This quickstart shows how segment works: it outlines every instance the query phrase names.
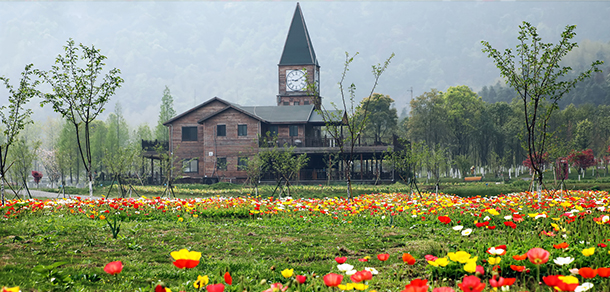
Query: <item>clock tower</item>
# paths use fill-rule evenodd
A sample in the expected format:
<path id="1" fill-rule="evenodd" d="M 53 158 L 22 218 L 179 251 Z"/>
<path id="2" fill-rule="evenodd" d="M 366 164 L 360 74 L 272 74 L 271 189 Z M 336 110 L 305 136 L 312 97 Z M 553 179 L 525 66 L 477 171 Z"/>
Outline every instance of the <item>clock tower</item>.
<path id="1" fill-rule="evenodd" d="M 278 65 L 279 93 L 277 97 L 277 106 L 307 105 L 313 104 L 319 109 L 321 104 L 321 100 L 319 96 L 319 76 L 320 78 L 319 66 L 301 10 L 298 2 L 296 7 L 288 33 L 281 58 Z"/>

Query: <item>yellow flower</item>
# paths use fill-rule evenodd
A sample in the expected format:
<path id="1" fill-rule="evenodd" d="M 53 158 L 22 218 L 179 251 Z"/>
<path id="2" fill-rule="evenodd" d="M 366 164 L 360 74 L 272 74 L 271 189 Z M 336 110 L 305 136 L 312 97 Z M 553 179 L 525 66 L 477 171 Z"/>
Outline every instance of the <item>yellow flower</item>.
<path id="1" fill-rule="evenodd" d="M 354 289 L 362 291 L 367 289 L 368 287 L 369 286 L 362 283 L 354 283 L 353 285 Z"/>
<path id="2" fill-rule="evenodd" d="M 340 289 L 346 291 L 355 289 L 354 288 L 354 283 L 349 283 L 345 285 L 343 285 L 341 284 L 337 286 Z"/>
<path id="3" fill-rule="evenodd" d="M 19 286 L 15 286 L 17 287 L 7 288 L 9 287 L 4 287 L 2 288 L 2 292 L 18 292 L 20 291 Z"/>
<path id="4" fill-rule="evenodd" d="M 289 278 L 293 276 L 293 273 L 294 269 L 286 269 L 282 271 L 281 272 L 282 276 L 286 278 Z"/>
<path id="5" fill-rule="evenodd" d="M 458 251 L 454 253 L 453 252 L 449 253 L 448 254 L 449 259 L 450 259 L 455 262 L 466 263 L 470 257 L 471 255 L 468 253 L 464 251 Z"/>
<path id="6" fill-rule="evenodd" d="M 476 262 L 472 261 L 470 261 L 464 266 L 464 270 L 469 273 L 475 273 L 476 271 Z"/>
<path id="7" fill-rule="evenodd" d="M 197 218 L 198 216 L 198 214 L 193 214 L 192 216 L 193 218 Z"/>
<path id="8" fill-rule="evenodd" d="M 101 220 L 105 220 L 106 218 L 104 215 L 100 215 L 99 218 Z"/>
<path id="9" fill-rule="evenodd" d="M 194 287 L 195 288 L 200 290 L 204 288 L 209 282 L 209 278 L 207 275 L 203 276 L 201 276 L 199 275 L 193 285 Z"/>
<path id="10" fill-rule="evenodd" d="M 499 257 L 489 257 L 488 260 L 489 264 L 494 265 L 499 264 L 501 260 L 501 258 Z"/>
<path id="11" fill-rule="evenodd" d="M 558 276 L 558 279 L 565 283 L 569 285 L 570 284 L 578 284 L 579 282 L 577 278 L 573 276 Z"/>
<path id="12" fill-rule="evenodd" d="M 178 220 L 179 222 L 183 222 L 184 220 L 181 216 Z"/>
<path id="13" fill-rule="evenodd" d="M 590 247 L 592 248 L 584 249 L 582 250 L 582 254 L 585 256 L 589 256 L 593 255 L 595 251 L 595 247 Z"/>
<path id="14" fill-rule="evenodd" d="M 495 216 L 499 215 L 499 212 L 497 210 L 493 209 L 487 209 L 488 213 L 492 214 L 490 215 L 495 215 Z"/>
<path id="15" fill-rule="evenodd" d="M 444 267 L 448 265 L 449 261 L 447 258 L 439 258 L 434 261 L 428 261 L 429 264 L 433 266 L 437 267 L 439 266 Z"/>

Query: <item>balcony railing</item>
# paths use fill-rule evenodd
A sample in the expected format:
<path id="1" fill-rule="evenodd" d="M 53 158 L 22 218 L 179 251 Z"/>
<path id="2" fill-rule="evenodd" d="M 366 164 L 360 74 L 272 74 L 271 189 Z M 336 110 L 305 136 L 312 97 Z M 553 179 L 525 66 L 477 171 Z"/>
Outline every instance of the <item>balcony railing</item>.
<path id="1" fill-rule="evenodd" d="M 278 137 L 275 140 L 259 139 L 259 147 L 273 147 L 275 146 L 282 147 L 286 145 L 290 147 L 294 146 L 298 148 L 301 147 L 339 147 L 339 142 L 333 138 L 324 137 L 322 138 L 307 138 L 285 137 Z M 361 137 L 356 141 L 355 146 L 385 146 L 392 145 L 392 138 L 386 138 L 377 140 L 373 137 Z M 344 141 L 346 142 L 345 146 L 349 146 L 352 144 L 348 141 Z"/>

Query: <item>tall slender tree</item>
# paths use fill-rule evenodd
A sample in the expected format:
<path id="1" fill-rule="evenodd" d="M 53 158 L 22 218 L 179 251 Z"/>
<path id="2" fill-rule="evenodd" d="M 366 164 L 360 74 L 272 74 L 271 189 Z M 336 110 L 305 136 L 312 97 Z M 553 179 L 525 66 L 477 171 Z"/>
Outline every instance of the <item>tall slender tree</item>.
<path id="1" fill-rule="evenodd" d="M 167 121 L 176 115 L 176 113 L 173 107 L 173 98 L 171 94 L 170 90 L 167 85 L 164 90 L 161 104 L 160 108 L 159 117 L 158 123 L 155 129 L 155 138 L 159 141 L 169 141 L 169 131 L 168 127 L 164 126 L 163 123 Z"/>
<path id="2" fill-rule="evenodd" d="M 519 26 L 520 30 L 518 38 L 519 43 L 516 47 L 516 54 L 510 49 L 506 49 L 503 53 L 493 48 L 487 41 L 482 41 L 483 50 L 494 62 L 509 85 L 517 91 L 521 99 L 524 110 L 524 120 L 527 133 L 526 140 L 528 155 L 540 186 L 543 186 L 543 162 L 535 158 L 540 158 L 545 151 L 548 136 L 548 122 L 554 109 L 558 108 L 558 101 L 579 82 L 591 76 L 592 71 L 597 71 L 602 62 L 598 61 L 593 62 L 590 68 L 573 79 L 567 78 L 567 74 L 571 71 L 571 67 L 560 65 L 561 59 L 576 47 L 577 43 L 572 41 L 575 35 L 575 25 L 568 25 L 562 34 L 558 44 L 544 43 L 538 34 L 536 28 L 529 23 L 525 22 Z M 550 103 L 550 106 L 544 106 L 545 101 Z"/>
<path id="3" fill-rule="evenodd" d="M 10 94 L 8 98 L 9 105 L 0 107 L 0 116 L 4 130 L 3 132 L 4 136 L 0 145 L 0 194 L 2 206 L 5 204 L 5 187 L 4 183 L 6 179 L 6 174 L 10 165 L 8 158 L 9 147 L 15 142 L 20 131 L 24 129 L 25 125 L 31 122 L 30 117 L 33 112 L 29 109 L 25 109 L 25 105 L 30 101 L 32 97 L 41 94 L 35 87 L 40 83 L 37 81 L 32 81 L 31 76 L 35 72 L 31 69 L 34 65 L 30 64 L 25 66 L 20 83 L 18 88 L 16 89 L 9 83 L 9 79 L 5 77 L 0 77 Z"/>
<path id="4" fill-rule="evenodd" d="M 104 109 L 107 102 L 124 81 L 120 76 L 120 69 L 112 68 L 105 76 L 101 76 L 107 57 L 101 54 L 94 46 L 88 47 L 82 44 L 76 46 L 74 40 L 70 39 L 64 47 L 65 55 L 58 55 L 54 64 L 49 71 L 37 71 L 40 77 L 51 86 L 53 92 L 44 94 L 43 104 L 51 104 L 54 110 L 59 113 L 76 128 L 76 143 L 78 147 L 80 156 L 86 171 L 89 184 L 89 192 L 91 197 L 93 192 L 93 184 L 92 161 L 90 137 L 90 127 L 92 123 Z M 79 66 L 84 63 L 84 67 Z"/>

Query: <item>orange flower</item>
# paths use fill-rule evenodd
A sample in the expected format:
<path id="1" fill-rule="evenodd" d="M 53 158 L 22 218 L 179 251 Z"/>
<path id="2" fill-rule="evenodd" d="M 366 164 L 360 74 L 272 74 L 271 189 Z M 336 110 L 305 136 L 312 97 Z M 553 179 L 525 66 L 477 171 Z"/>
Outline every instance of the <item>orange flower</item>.
<path id="1" fill-rule="evenodd" d="M 598 270 L 587 267 L 584 267 L 579 269 L 579 275 L 587 279 L 593 278 L 597 275 L 597 271 Z"/>
<path id="2" fill-rule="evenodd" d="M 536 265 L 544 264 L 544 263 L 548 262 L 550 256 L 549 252 L 541 248 L 536 248 L 531 249 L 526 253 L 528 260 L 532 263 Z"/>
<path id="3" fill-rule="evenodd" d="M 524 271 L 526 267 L 525 266 L 521 266 L 511 265 L 510 267 L 513 271 L 522 272 Z"/>
<path id="4" fill-rule="evenodd" d="M 599 276 L 605 278 L 610 276 L 610 268 L 601 267 L 603 268 L 597 268 L 597 272 Z"/>
<path id="5" fill-rule="evenodd" d="M 521 260 L 525 260 L 527 258 L 527 254 L 522 254 L 524 255 L 518 255 L 512 256 L 514 260 L 521 261 Z"/>
<path id="6" fill-rule="evenodd" d="M 404 253 L 402 257 L 403 261 L 409 265 L 414 265 L 416 261 L 416 260 L 413 256 L 408 253 Z"/>
<path id="7" fill-rule="evenodd" d="M 553 247 L 556 249 L 565 249 L 569 247 L 569 244 L 565 243 L 567 242 L 562 242 L 564 243 L 561 243 L 557 245 L 553 244 Z"/>
<path id="8" fill-rule="evenodd" d="M 389 259 L 389 254 L 378 254 L 377 257 L 380 261 L 385 261 Z"/>

